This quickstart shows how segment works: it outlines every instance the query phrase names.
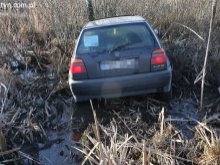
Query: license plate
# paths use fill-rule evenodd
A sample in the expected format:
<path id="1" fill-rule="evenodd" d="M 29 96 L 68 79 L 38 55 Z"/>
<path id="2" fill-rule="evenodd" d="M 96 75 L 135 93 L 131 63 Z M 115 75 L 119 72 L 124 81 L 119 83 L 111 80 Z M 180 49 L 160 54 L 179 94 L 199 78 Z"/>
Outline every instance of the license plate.
<path id="1" fill-rule="evenodd" d="M 101 70 L 106 70 L 121 69 L 135 69 L 136 63 L 136 59 L 126 59 L 122 60 L 108 61 L 101 62 L 100 67 Z"/>

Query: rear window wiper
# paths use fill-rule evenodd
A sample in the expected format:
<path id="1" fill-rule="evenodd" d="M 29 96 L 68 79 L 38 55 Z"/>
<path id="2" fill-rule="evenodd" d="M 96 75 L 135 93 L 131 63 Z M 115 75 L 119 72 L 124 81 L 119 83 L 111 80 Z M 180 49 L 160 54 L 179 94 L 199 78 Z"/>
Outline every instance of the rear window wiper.
<path id="1" fill-rule="evenodd" d="M 131 42 L 126 42 L 124 43 L 123 43 L 114 47 L 108 51 L 110 52 L 108 53 L 111 53 L 115 51 L 119 50 L 126 47 L 127 46 L 131 44 Z"/>

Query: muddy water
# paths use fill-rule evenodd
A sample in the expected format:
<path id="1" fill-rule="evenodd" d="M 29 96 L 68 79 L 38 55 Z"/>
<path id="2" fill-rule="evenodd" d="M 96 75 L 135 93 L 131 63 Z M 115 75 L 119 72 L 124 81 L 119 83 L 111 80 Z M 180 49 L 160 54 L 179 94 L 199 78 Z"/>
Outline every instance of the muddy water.
<path id="1" fill-rule="evenodd" d="M 90 104 L 89 102 L 78 107 L 73 104 L 71 99 L 69 99 L 64 107 L 65 109 L 58 117 L 58 123 L 57 128 L 47 132 L 48 138 L 48 142 L 44 144 L 38 144 L 38 149 L 28 153 L 35 153 L 31 155 L 41 164 L 49 165 L 53 164 L 61 165 L 59 164 L 72 165 L 79 164 L 83 158 L 81 153 L 73 148 L 77 147 L 83 131 L 87 128 L 89 124 L 93 123 L 93 116 Z M 166 116 L 167 116 L 166 120 L 171 123 L 180 130 L 183 135 L 187 138 L 193 138 L 193 128 L 196 124 L 192 119 L 200 120 L 200 119 L 196 103 L 193 99 L 186 99 L 178 100 L 174 99 L 170 101 L 166 108 L 168 109 Z M 102 120 L 102 123 L 108 124 L 112 117 L 112 113 L 110 109 L 113 109 L 121 103 L 123 102 L 125 109 L 130 107 L 130 103 L 132 99 L 134 100 L 137 98 L 130 98 L 128 99 L 115 99 L 113 104 L 110 105 L 114 107 L 109 107 L 109 104 L 104 104 L 100 102 L 94 103 L 97 113 L 98 120 Z M 141 104 L 146 104 L 146 97 L 144 97 L 140 99 L 137 101 Z M 147 120 L 150 114 L 146 114 L 146 110 L 144 115 Z M 30 164 L 34 161 L 27 161 L 26 164 Z M 147 109 L 144 106 L 143 109 Z M 108 103 L 113 101 L 110 100 Z"/>
<path id="2" fill-rule="evenodd" d="M 65 107 L 62 107 L 66 110 L 61 110 L 62 113 L 59 112 L 57 118 L 57 123 L 58 123 L 56 128 L 48 131 L 47 134 L 48 138 L 44 144 L 38 143 L 37 146 L 33 146 L 29 147 L 29 146 L 24 147 L 23 152 L 29 154 L 33 160 L 27 159 L 24 162 L 25 165 L 39 164 L 46 165 L 78 165 L 83 159 L 82 154 L 74 148 L 76 147 L 79 148 L 79 140 L 81 139 L 82 133 L 87 128 L 89 124 L 93 123 L 93 116 L 91 108 L 90 103 L 86 103 L 76 107 L 72 102 L 71 98 L 66 101 Z M 103 111 L 98 110 L 97 111 L 97 117 L 100 118 L 108 114 Z M 100 105 L 94 103 L 94 106 L 96 107 Z M 106 117 L 109 119 L 112 117 Z"/>
<path id="3" fill-rule="evenodd" d="M 29 165 L 35 164 L 50 165 L 70 165 L 79 164 L 79 163 L 82 159 L 82 158 L 81 154 L 73 149 L 73 147 L 77 145 L 73 135 L 74 131 L 72 125 L 72 120 L 71 115 L 73 110 L 72 109 L 72 103 L 71 99 L 70 99 L 66 101 L 66 103 L 63 108 L 66 110 L 61 110 L 57 109 L 57 121 L 56 119 L 57 124 L 55 128 L 53 128 L 50 130 L 46 131 L 46 132 L 48 139 L 45 140 L 44 143 L 37 143 L 36 146 L 27 147 L 27 146 L 21 151 L 29 154 L 31 158 L 24 161 L 24 164 Z M 30 160 L 33 159 L 35 160 Z"/>
<path id="4" fill-rule="evenodd" d="M 171 123 L 179 129 L 183 136 L 189 139 L 193 138 L 194 132 L 193 133 L 193 128 L 197 125 L 196 120 L 199 121 L 200 121 L 201 117 L 201 113 L 199 114 L 198 108 L 196 102 L 191 98 L 186 98 L 188 99 L 178 100 L 180 101 L 174 100 L 173 99 L 170 103 L 170 107 L 169 114 Z"/>
<path id="5" fill-rule="evenodd" d="M 74 153 L 72 148 L 75 144 L 73 140 L 72 124 L 71 119 L 71 115 L 72 111 L 71 106 L 71 100 L 69 100 L 64 108 L 66 110 L 61 112 L 64 112 L 58 116 L 57 121 L 58 124 L 55 130 L 51 130 L 48 134 L 48 141 L 50 142 L 48 146 L 43 145 L 41 150 L 39 152 L 39 158 L 38 158 L 41 164 L 49 165 L 52 164 L 61 164 L 73 164 L 79 164 L 76 162 L 79 162 L 81 158 L 79 156 L 77 152 Z"/>

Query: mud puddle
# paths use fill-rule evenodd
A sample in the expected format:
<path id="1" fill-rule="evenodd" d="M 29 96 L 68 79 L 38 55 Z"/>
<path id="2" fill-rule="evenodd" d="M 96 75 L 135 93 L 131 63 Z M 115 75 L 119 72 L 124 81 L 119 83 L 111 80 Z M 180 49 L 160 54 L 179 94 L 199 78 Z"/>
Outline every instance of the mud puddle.
<path id="1" fill-rule="evenodd" d="M 48 132 L 48 144 L 44 145 L 41 146 L 41 150 L 39 152 L 39 158 L 40 164 L 48 165 L 53 164 L 77 164 L 77 162 L 81 161 L 78 153 L 77 152 L 73 152 L 73 148 L 72 148 L 75 144 L 73 140 L 73 135 L 71 117 L 71 103 L 72 102 L 68 101 L 68 105 L 65 106 L 62 114 L 59 114 L 57 121 L 58 123 L 55 129 Z"/>
<path id="2" fill-rule="evenodd" d="M 83 104 L 79 106 L 75 106 L 75 104 L 73 104 L 71 99 L 69 99 L 63 110 L 59 113 L 58 118 L 58 124 L 56 128 L 47 132 L 48 139 L 46 144 L 38 144 L 37 150 L 33 151 L 25 151 L 33 154 L 31 155 L 38 161 L 34 164 L 42 164 L 46 165 L 55 164 L 63 164 L 67 165 L 80 164 L 83 158 L 82 154 L 73 147 L 79 147 L 79 142 L 82 137 L 82 134 L 88 126 L 88 125 L 93 123 L 93 115 L 90 103 Z M 166 118 L 167 122 L 171 122 L 174 126 L 178 128 L 185 137 L 189 139 L 193 137 L 193 129 L 197 123 L 193 120 L 200 120 L 200 117 L 197 106 L 195 101 L 191 98 L 179 100 L 174 99 L 170 101 L 169 105 L 160 104 L 160 101 L 156 104 L 152 111 L 148 109 L 152 109 L 149 104 L 146 97 L 143 97 L 139 99 L 133 97 L 126 99 L 120 99 L 108 100 L 107 104 L 98 101 L 94 103 L 98 119 L 102 124 L 108 124 L 113 117 L 113 110 L 118 112 L 122 114 L 132 110 L 135 113 L 141 113 L 142 119 L 147 122 L 153 124 L 157 122 L 157 118 L 161 110 L 161 108 L 165 106 L 167 110 Z M 30 160 L 25 163 L 28 165 L 34 162 Z"/>
<path id="3" fill-rule="evenodd" d="M 65 105 L 62 110 L 57 109 L 58 113 L 57 114 L 57 124 L 56 128 L 48 131 L 47 134 L 48 139 L 46 139 L 44 143 L 38 143 L 33 146 L 25 145 L 21 152 L 28 153 L 30 157 L 23 162 L 26 165 L 38 164 L 47 165 L 53 164 L 54 165 L 62 165 L 60 164 L 69 165 L 78 165 L 83 160 L 83 156 L 80 151 L 79 151 L 74 148 L 80 148 L 79 142 L 82 137 L 82 134 L 88 126 L 94 122 L 91 106 L 89 102 L 76 107 L 74 103 L 73 103 L 71 98 L 66 101 Z M 107 123 L 111 118 L 107 111 L 102 111 L 99 107 L 99 103 L 94 102 L 94 107 L 97 108 L 97 116 L 102 123 Z"/>
<path id="4" fill-rule="evenodd" d="M 77 146 L 77 143 L 80 138 L 81 134 L 77 136 L 78 130 L 77 132 L 73 125 L 71 114 L 72 115 L 73 108 L 72 103 L 72 99 L 70 98 L 60 108 L 62 109 L 57 109 L 56 119 L 57 125 L 53 128 L 50 130 L 45 131 L 47 137 L 48 138 L 43 141 L 43 143 L 40 142 L 36 144 L 32 145 L 25 145 L 25 146 L 22 150 L 23 153 L 28 153 L 29 156 L 24 160 L 24 164 L 27 165 L 39 164 L 44 165 L 60 165 L 62 164 L 67 165 L 71 165 L 80 164 L 78 163 L 82 161 L 82 156 L 80 152 L 75 150 L 74 147 Z M 76 127 L 78 128 L 81 126 L 79 125 Z"/>
<path id="5" fill-rule="evenodd" d="M 193 138 L 194 134 L 193 128 L 197 125 L 197 121 L 200 121 L 202 117 L 201 113 L 199 113 L 198 105 L 197 105 L 195 100 L 191 98 L 186 98 L 188 99 L 178 100 L 172 100 L 170 103 L 169 117 L 167 120 L 171 122 L 177 129 L 179 129 L 183 136 L 189 139 Z"/>

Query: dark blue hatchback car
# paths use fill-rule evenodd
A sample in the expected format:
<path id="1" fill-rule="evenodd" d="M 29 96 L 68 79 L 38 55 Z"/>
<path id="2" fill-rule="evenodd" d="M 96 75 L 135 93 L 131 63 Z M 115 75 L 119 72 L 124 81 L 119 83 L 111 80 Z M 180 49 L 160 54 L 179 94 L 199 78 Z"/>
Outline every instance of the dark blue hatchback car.
<path id="1" fill-rule="evenodd" d="M 85 101 L 90 99 L 99 98 L 107 98 L 129 96 L 140 95 L 150 93 L 162 93 L 167 97 L 171 97 L 171 91 L 172 69 L 168 58 L 165 51 L 161 46 L 157 37 L 148 23 L 143 17 L 137 16 L 124 16 L 122 17 L 117 17 L 102 19 L 90 22 L 83 28 L 77 41 L 71 63 L 69 73 L 69 83 L 75 102 Z"/>

